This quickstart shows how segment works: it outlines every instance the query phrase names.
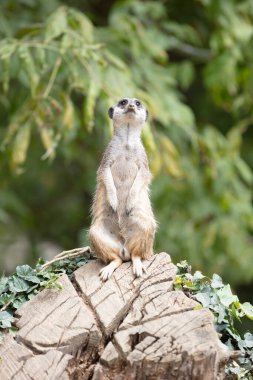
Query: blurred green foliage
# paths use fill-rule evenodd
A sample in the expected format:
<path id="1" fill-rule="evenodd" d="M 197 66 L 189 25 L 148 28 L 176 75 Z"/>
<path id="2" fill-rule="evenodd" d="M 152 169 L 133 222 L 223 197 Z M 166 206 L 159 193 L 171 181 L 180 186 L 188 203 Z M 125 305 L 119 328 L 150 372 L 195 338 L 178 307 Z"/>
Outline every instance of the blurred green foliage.
<path id="1" fill-rule="evenodd" d="M 253 37 L 253 1 L 219 0 L 185 0 L 143 1 L 137 0 L 83 1 L 3 0 L 0 6 L 0 141 L 0 233 L 4 241 L 4 236 L 27 235 L 35 257 L 37 244 L 44 240 L 55 242 L 67 249 L 81 244 L 85 229 L 90 225 L 89 211 L 95 186 L 95 174 L 102 152 L 112 133 L 112 127 L 106 110 L 123 95 L 139 97 L 150 110 L 150 120 L 143 133 L 143 140 L 147 150 L 154 178 L 152 193 L 155 213 L 160 225 L 156 241 L 156 250 L 167 250 L 175 261 L 185 257 L 195 268 L 209 274 L 217 272 L 233 285 L 248 283 L 253 280 L 252 251 L 253 213 L 252 202 L 253 160 L 252 139 Z"/>

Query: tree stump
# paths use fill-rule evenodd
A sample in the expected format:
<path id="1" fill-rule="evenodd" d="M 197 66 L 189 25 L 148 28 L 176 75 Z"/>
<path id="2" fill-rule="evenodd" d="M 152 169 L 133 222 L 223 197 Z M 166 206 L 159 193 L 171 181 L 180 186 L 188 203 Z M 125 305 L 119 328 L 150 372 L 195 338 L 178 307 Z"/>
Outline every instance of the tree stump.
<path id="1" fill-rule="evenodd" d="M 10 334 L 6 335 L 0 347 L 0 380 L 62 380 L 69 379 L 116 380 L 127 379 L 148 380 L 183 379 L 215 380 L 224 378 L 224 367 L 231 354 L 220 341 L 213 325 L 213 317 L 209 310 L 196 308 L 199 304 L 186 296 L 182 291 L 173 291 L 173 284 L 176 274 L 176 267 L 171 262 L 168 254 L 160 253 L 145 262 L 148 274 L 141 278 L 133 278 L 131 262 L 122 264 L 114 273 L 111 279 L 104 283 L 99 278 L 98 274 L 103 265 L 99 260 L 92 262 L 75 271 L 72 283 L 65 274 L 59 280 L 63 290 L 49 289 L 43 291 L 20 308 L 16 313 L 18 332 L 14 340 Z"/>

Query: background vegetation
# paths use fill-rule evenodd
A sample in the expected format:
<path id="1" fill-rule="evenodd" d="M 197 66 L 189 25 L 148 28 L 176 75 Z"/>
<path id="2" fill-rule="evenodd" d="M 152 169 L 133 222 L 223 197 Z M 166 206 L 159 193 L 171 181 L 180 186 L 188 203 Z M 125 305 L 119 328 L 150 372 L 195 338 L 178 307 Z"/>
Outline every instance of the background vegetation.
<path id="1" fill-rule="evenodd" d="M 253 215 L 252 198 L 253 164 L 252 136 L 253 98 L 253 5 L 251 0 L 166 0 L 162 1 L 118 0 L 71 1 L 49 0 L 2 0 L 0 6 L 0 142 L 0 261 L 3 270 L 8 271 L 11 265 L 26 262 L 34 263 L 45 242 L 67 249 L 82 245 L 90 222 L 89 211 L 95 186 L 95 173 L 104 148 L 113 131 L 106 110 L 119 98 L 126 95 L 140 98 L 150 110 L 150 119 L 143 136 L 154 178 L 152 192 L 155 213 L 160 225 L 156 240 L 156 251 L 167 250 L 175 262 L 185 258 L 197 269 L 207 274 L 217 273 L 233 286 L 245 291 L 244 299 L 252 300 L 252 283 L 253 279 L 252 248 Z M 18 257 L 22 250 L 27 256 Z"/>

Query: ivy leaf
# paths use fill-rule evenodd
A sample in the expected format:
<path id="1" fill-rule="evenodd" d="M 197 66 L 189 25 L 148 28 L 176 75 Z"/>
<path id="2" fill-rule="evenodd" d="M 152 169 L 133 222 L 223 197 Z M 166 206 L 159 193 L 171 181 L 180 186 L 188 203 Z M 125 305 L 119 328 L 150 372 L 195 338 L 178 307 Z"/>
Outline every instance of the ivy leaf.
<path id="1" fill-rule="evenodd" d="M 253 348 L 253 334 L 249 333 L 251 332 L 246 332 L 248 333 L 245 333 L 244 337 L 245 343 L 248 348 Z"/>
<path id="2" fill-rule="evenodd" d="M 35 290 L 33 289 L 37 289 L 40 285 L 41 284 L 36 284 L 32 286 L 31 286 L 27 292 L 29 294 Z"/>
<path id="3" fill-rule="evenodd" d="M 14 295 L 5 293 L 3 293 L 0 297 L 0 304 L 2 305 L 6 305 L 11 301 L 14 299 Z"/>
<path id="4" fill-rule="evenodd" d="M 0 280 L 0 294 L 1 294 L 7 290 L 7 288 L 8 278 L 6 277 L 1 277 Z"/>
<path id="5" fill-rule="evenodd" d="M 198 281 L 199 281 L 205 278 L 205 277 L 200 271 L 196 271 L 193 276 L 192 280 L 193 282 Z"/>
<path id="6" fill-rule="evenodd" d="M 190 268 L 188 262 L 185 260 L 183 260 L 178 263 L 177 264 L 178 269 L 179 267 L 180 273 L 187 273 L 187 272 L 189 269 Z"/>
<path id="7" fill-rule="evenodd" d="M 218 324 L 222 324 L 220 323 L 225 322 L 226 311 L 225 307 L 221 304 L 216 305 L 213 309 L 217 314 L 216 319 Z"/>
<path id="8" fill-rule="evenodd" d="M 238 298 L 232 294 L 231 289 L 229 284 L 227 285 L 224 286 L 224 287 L 217 291 L 217 293 L 221 302 L 225 307 L 228 307 Z"/>
<path id="9" fill-rule="evenodd" d="M 13 305 L 14 308 L 17 309 L 23 305 L 27 300 L 25 296 L 24 297 L 23 295 L 19 297 L 15 299 L 15 300 L 12 305 Z"/>
<path id="10" fill-rule="evenodd" d="M 16 268 L 16 272 L 18 276 L 19 277 L 31 282 L 35 283 L 39 283 L 40 281 L 40 280 L 36 275 L 36 271 L 33 269 L 28 265 L 21 265 L 23 266 L 19 266 Z"/>
<path id="11" fill-rule="evenodd" d="M 246 303 L 240 304 L 241 308 L 241 309 L 249 319 L 253 320 L 253 306 L 248 302 L 244 302 Z"/>
<path id="12" fill-rule="evenodd" d="M 210 304 L 210 297 L 208 293 L 197 293 L 196 295 L 195 293 L 195 298 L 201 303 L 203 307 L 208 307 Z"/>
<path id="13" fill-rule="evenodd" d="M 211 284 L 212 288 L 221 288 L 223 287 L 223 283 L 221 277 L 218 275 L 217 274 L 213 274 L 212 280 Z"/>
<path id="14" fill-rule="evenodd" d="M 1 311 L 0 314 L 0 326 L 3 328 L 7 328 L 11 327 L 11 325 L 14 320 L 14 318 L 9 312 L 5 311 Z"/>
<path id="15" fill-rule="evenodd" d="M 17 277 L 14 277 L 10 280 L 9 285 L 10 291 L 14 293 L 18 293 L 27 291 L 29 288 L 29 283 L 25 280 L 21 278 Z"/>
<path id="16" fill-rule="evenodd" d="M 39 290 L 35 289 L 34 291 L 28 294 L 28 299 L 30 300 L 36 296 L 39 292 Z"/>
<path id="17" fill-rule="evenodd" d="M 232 342 L 231 338 L 229 338 L 225 343 L 227 347 L 231 350 L 235 350 L 235 347 Z"/>
<path id="18" fill-rule="evenodd" d="M 230 336 L 232 336 L 237 343 L 241 340 L 241 338 L 234 330 L 231 326 L 229 327 L 226 328 L 226 329 Z"/>

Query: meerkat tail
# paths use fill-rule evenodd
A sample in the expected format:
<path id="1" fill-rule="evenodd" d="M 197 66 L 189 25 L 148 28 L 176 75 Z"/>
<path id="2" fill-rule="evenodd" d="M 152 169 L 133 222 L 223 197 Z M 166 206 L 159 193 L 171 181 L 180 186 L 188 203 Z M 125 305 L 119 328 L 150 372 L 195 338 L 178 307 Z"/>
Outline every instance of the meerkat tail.
<path id="1" fill-rule="evenodd" d="M 91 244 L 97 255 L 100 259 L 106 263 L 108 263 L 114 260 L 118 260 L 120 254 L 122 250 L 122 245 L 115 239 L 114 239 L 113 235 L 111 236 L 109 231 L 106 230 L 106 229 L 99 226 L 94 225 L 90 227 L 89 233 L 89 237 Z M 120 258 L 121 262 L 123 261 Z"/>

